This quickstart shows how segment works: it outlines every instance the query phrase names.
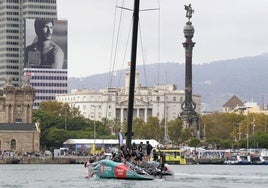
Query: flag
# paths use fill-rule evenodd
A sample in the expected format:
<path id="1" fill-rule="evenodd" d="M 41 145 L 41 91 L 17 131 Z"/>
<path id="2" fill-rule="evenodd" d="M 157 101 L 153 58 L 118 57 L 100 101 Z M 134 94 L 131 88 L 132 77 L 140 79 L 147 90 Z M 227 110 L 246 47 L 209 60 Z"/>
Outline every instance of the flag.
<path id="1" fill-rule="evenodd" d="M 119 130 L 118 134 L 119 146 L 122 146 L 123 144 L 123 137 L 121 132 Z"/>
<path id="2" fill-rule="evenodd" d="M 31 72 L 26 71 L 24 74 L 25 76 L 30 77 L 31 76 Z"/>

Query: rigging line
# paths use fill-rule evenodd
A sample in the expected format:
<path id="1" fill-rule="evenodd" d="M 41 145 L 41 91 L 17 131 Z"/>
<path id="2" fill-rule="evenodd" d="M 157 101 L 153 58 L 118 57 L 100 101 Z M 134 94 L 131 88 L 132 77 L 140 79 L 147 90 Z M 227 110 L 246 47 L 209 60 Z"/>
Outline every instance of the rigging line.
<path id="1" fill-rule="evenodd" d="M 144 9 L 139 11 L 147 11 L 160 10 L 160 8 L 153 8 L 151 9 Z"/>
<path id="2" fill-rule="evenodd" d="M 143 47 L 143 42 L 142 37 L 141 26 L 140 22 L 142 21 L 139 21 L 139 31 L 140 35 L 141 51 L 143 64 L 144 78 L 145 86 L 148 86 L 147 77 L 145 67 L 146 60 L 145 59 Z M 144 9 L 139 11 L 147 11 L 156 10 L 160 10 L 160 8 L 156 8 L 152 9 Z M 158 50 L 158 61 L 159 59 L 159 49 Z M 159 36 L 158 37 L 158 42 L 159 40 Z M 158 43 L 158 48 L 159 48 L 159 44 Z M 159 33 L 157 34 L 159 35 Z"/>
<path id="3" fill-rule="evenodd" d="M 116 8 L 118 8 L 126 10 L 133 11 L 133 9 L 122 7 L 124 6 L 116 6 Z"/>
<path id="4" fill-rule="evenodd" d="M 123 69 L 125 65 L 126 53 L 127 53 L 129 41 L 132 28 L 133 17 L 132 16 L 132 22 L 131 20 L 129 30 L 128 34 L 129 32 L 127 39 L 125 50 L 123 57 L 123 60 L 121 66 L 121 70 L 123 70 Z M 119 71 L 121 72 L 120 73 L 118 81 L 118 87 L 119 87 L 122 76 L 123 71 Z"/>
<path id="5" fill-rule="evenodd" d="M 116 8 L 115 6 L 114 20 L 113 31 L 112 42 L 112 46 L 110 58 L 110 68 L 108 76 L 108 89 L 112 87 L 113 79 L 113 74 L 115 62 L 117 51 L 118 43 L 119 39 L 118 35 L 119 37 L 121 23 L 123 11 L 121 9 L 119 19 L 119 26 L 116 41 L 116 42 L 114 45 L 115 38 L 115 34 L 116 18 Z M 108 106 L 109 101 L 107 99 L 107 103 L 105 111 L 106 117 L 107 119 L 108 111 Z M 122 5 L 124 4 L 124 0 L 122 1 Z M 115 45 L 115 50 L 113 52 L 114 47 Z M 113 60 L 113 56 L 114 54 L 114 58 Z M 116 5 L 118 2 L 117 0 Z"/>
<path id="6" fill-rule="evenodd" d="M 116 18 L 116 9 L 115 7 L 114 15 L 113 30 L 112 41 L 111 48 L 110 61 L 110 65 L 108 77 L 108 87 L 109 89 L 111 84 L 112 80 L 111 82 L 112 78 L 111 76 L 112 70 L 113 53 L 114 45 L 115 32 Z M 116 3 L 117 5 L 117 2 Z"/>
<path id="7" fill-rule="evenodd" d="M 161 19 L 160 14 L 160 1 L 158 0 L 158 6 L 159 10 L 158 19 L 158 50 L 157 54 L 158 52 L 158 58 L 157 56 L 158 60 L 157 58 L 158 63 L 157 68 L 158 69 L 157 72 L 157 81 L 159 86 L 160 82 L 159 84 L 160 80 L 159 79 L 160 65 L 160 17 Z"/>
<path id="8" fill-rule="evenodd" d="M 115 7 L 114 14 L 114 21 L 113 28 L 112 41 L 111 46 L 110 61 L 109 70 L 108 74 L 107 87 L 109 88 L 111 87 L 112 79 L 112 61 L 113 57 L 114 41 L 115 33 L 116 13 L 116 9 Z M 107 119 L 108 111 L 108 100 L 107 102 L 105 112 L 105 116 Z M 117 3 L 116 1 L 115 6 Z"/>
<path id="9" fill-rule="evenodd" d="M 116 6 L 116 8 L 125 9 L 123 10 L 133 11 L 133 9 L 128 8 L 121 6 Z M 138 11 L 148 11 L 159 10 L 159 8 L 152 8 L 150 9 L 142 9 Z"/>
<path id="10" fill-rule="evenodd" d="M 140 40 L 141 50 L 142 57 L 143 65 L 144 76 L 145 86 L 149 86 L 147 84 L 147 79 L 145 67 L 145 63 L 144 52 L 143 47 L 142 36 L 141 29 L 140 20 L 139 23 L 139 28 L 138 26 L 139 30 L 140 38 L 139 36 Z"/>
<path id="11" fill-rule="evenodd" d="M 114 70 L 116 58 L 117 58 L 117 50 L 118 46 L 121 27 L 121 23 L 122 19 L 123 10 L 120 11 L 119 22 L 118 31 L 117 33 L 115 46 L 115 50 L 111 52 L 111 61 L 110 65 L 109 80 L 108 87 L 111 87 L 112 86 L 113 78 L 113 74 L 112 74 Z M 114 42 L 115 38 L 114 39 L 115 31 L 115 25 L 116 19 L 116 15 L 115 13 L 114 26 L 112 43 Z M 122 5 L 124 4 L 124 0 L 122 1 Z M 114 45 L 113 44 L 112 49 L 114 49 Z"/>
<path id="12" fill-rule="evenodd" d="M 118 8 L 130 11 L 133 11 L 133 9 L 128 8 L 121 6 L 115 6 Z M 159 10 L 159 8 L 153 8 L 151 9 L 143 9 L 138 11 L 148 11 Z"/>

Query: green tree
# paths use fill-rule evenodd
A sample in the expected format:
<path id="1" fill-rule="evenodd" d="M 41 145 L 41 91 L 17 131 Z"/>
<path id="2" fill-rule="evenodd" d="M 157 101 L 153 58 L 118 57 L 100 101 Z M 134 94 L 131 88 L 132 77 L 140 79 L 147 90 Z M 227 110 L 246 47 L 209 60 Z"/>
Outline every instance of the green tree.
<path id="1" fill-rule="evenodd" d="M 144 124 L 144 133 L 143 131 L 144 136 L 143 139 L 156 139 L 158 141 L 162 141 L 164 137 L 164 127 L 161 127 L 160 124 L 159 119 L 156 117 L 150 117 L 147 122 L 147 123 Z"/>
<path id="2" fill-rule="evenodd" d="M 105 118 L 103 118 L 102 122 L 108 127 L 109 127 L 111 134 L 112 135 L 117 136 L 118 131 L 121 129 L 121 125 L 120 120 L 115 118 L 116 119 L 110 120 L 109 120 Z"/>
<path id="3" fill-rule="evenodd" d="M 197 147 L 201 146 L 201 143 L 199 139 L 195 138 L 194 138 L 190 140 L 188 144 L 190 147 Z"/>
<path id="4" fill-rule="evenodd" d="M 143 124 L 145 124 L 143 120 L 139 118 L 135 118 L 133 122 L 133 130 L 134 134 L 133 138 L 137 139 L 141 139 L 144 138 L 143 132 L 146 132 L 142 130 L 146 129 L 145 128 L 145 125 Z"/>
<path id="5" fill-rule="evenodd" d="M 209 149 L 218 149 L 218 148 L 220 145 L 221 139 L 215 137 L 211 137 L 207 139 L 206 138 L 206 142 L 207 144 Z"/>
<path id="6" fill-rule="evenodd" d="M 183 129 L 181 134 L 182 142 L 187 142 L 191 137 L 192 139 L 192 129 L 190 128 L 186 128 L 184 129 Z"/>
<path id="7" fill-rule="evenodd" d="M 47 143 L 48 147 L 52 147 L 57 148 L 61 147 L 64 141 L 66 141 L 69 137 L 68 132 L 62 129 L 52 128 L 48 131 L 47 138 Z"/>
<path id="8" fill-rule="evenodd" d="M 111 132 L 109 126 L 106 124 L 100 121 L 97 121 L 93 122 L 93 127 L 95 122 L 96 130 L 96 131 L 98 135 L 96 135 L 100 138 L 103 137 L 103 138 L 107 136 L 111 136 Z"/>
<path id="9" fill-rule="evenodd" d="M 53 147 L 57 147 L 62 144 L 65 140 L 61 139 L 65 139 L 81 137 L 78 133 L 82 134 L 87 135 L 89 130 L 89 121 L 82 116 L 77 108 L 69 107 L 68 104 L 55 101 L 46 101 L 41 103 L 40 104 L 39 109 L 33 112 L 33 122 L 39 122 L 41 131 L 40 138 L 41 147 L 46 148 Z M 79 131 L 74 134 L 75 130 Z M 80 132 L 85 130 L 85 133 Z M 59 141 L 63 141 L 60 144 Z M 55 134 L 55 132 L 58 133 L 60 134 Z"/>
<path id="10" fill-rule="evenodd" d="M 240 114 L 232 113 L 213 113 L 215 114 L 202 115 L 201 118 L 201 128 L 203 131 L 202 130 L 203 134 L 205 129 L 205 137 L 208 138 L 215 137 L 221 139 L 232 139 L 237 135 L 233 135 L 231 134 L 233 130 L 237 128 L 239 122 L 240 124 L 245 118 L 245 116 Z"/>
<path id="11" fill-rule="evenodd" d="M 222 149 L 225 149 L 232 148 L 232 140 L 229 139 L 225 139 L 221 141 L 220 144 Z"/>
<path id="12" fill-rule="evenodd" d="M 170 139 L 173 143 L 178 144 L 183 140 L 182 135 L 183 125 L 182 127 L 182 122 L 181 120 L 177 118 L 177 119 L 169 121 L 168 124 L 168 135 Z"/>

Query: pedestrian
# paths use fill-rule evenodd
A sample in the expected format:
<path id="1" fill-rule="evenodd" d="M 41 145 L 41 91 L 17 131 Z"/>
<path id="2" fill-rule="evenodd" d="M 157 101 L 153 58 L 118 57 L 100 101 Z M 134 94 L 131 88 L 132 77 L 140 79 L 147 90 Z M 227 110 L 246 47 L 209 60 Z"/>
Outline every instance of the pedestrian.
<path id="1" fill-rule="evenodd" d="M 166 163 L 165 154 L 164 152 L 160 151 L 160 161 L 159 159 L 160 164 L 161 176 L 162 177 L 163 172 L 164 172 L 166 167 L 165 166 Z"/>
<path id="2" fill-rule="evenodd" d="M 158 156 L 159 158 L 158 154 L 154 148 L 153 153 L 153 161 L 159 161 L 159 159 Z"/>
<path id="3" fill-rule="evenodd" d="M 148 161 L 150 161 L 151 152 L 153 148 L 151 144 L 148 142 L 150 141 L 146 141 L 146 152 L 147 156 L 146 154 L 147 160 Z"/>

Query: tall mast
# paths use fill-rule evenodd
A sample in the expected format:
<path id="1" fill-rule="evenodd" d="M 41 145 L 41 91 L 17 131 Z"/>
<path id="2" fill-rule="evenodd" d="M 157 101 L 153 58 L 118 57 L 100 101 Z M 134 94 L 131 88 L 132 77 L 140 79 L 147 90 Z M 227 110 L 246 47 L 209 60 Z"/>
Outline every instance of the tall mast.
<path id="1" fill-rule="evenodd" d="M 130 73 L 129 86 L 128 108 L 127 127 L 127 138 L 126 142 L 127 148 L 131 148 L 132 131 L 133 113 L 134 96 L 135 90 L 135 78 L 136 66 L 137 46 L 138 30 L 139 12 L 139 8 L 140 0 L 135 0 L 134 3 L 133 21 L 132 40 L 131 59 Z"/>

